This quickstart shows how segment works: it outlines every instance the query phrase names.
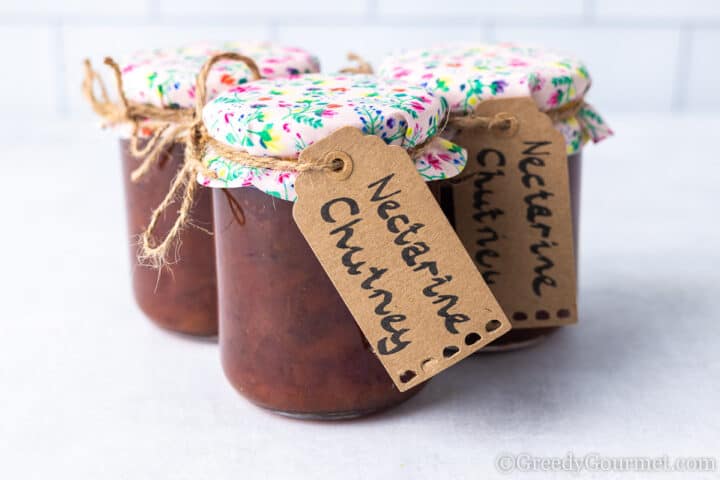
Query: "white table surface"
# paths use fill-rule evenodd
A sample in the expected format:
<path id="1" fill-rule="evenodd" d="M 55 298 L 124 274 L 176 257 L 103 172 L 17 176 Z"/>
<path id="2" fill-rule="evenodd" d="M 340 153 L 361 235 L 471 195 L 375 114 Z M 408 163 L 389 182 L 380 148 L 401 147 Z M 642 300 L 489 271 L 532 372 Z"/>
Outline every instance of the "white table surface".
<path id="1" fill-rule="evenodd" d="M 499 477 L 494 461 L 501 452 L 559 456 L 596 452 L 608 456 L 720 456 L 720 228 L 717 202 L 720 192 L 720 121 L 717 116 L 611 115 L 618 136 L 586 151 L 581 249 L 581 324 L 566 329 L 535 349 L 471 358 L 435 378 L 420 395 L 392 411 L 355 422 L 314 423 L 285 419 L 262 411 L 241 398 L 223 378 L 216 344 L 167 334 L 147 322 L 131 300 L 119 161 L 113 139 L 87 123 L 32 120 L 46 129 L 28 132 L 17 125 L 4 125 L 0 147 L 3 165 L 0 207 L 2 213 L 0 299 L 0 479 L 104 479 L 406 478 L 479 479 Z M 588 474 L 600 478 L 647 478 L 647 474 Z M 676 475 L 680 478 L 716 478 L 717 473 Z"/>

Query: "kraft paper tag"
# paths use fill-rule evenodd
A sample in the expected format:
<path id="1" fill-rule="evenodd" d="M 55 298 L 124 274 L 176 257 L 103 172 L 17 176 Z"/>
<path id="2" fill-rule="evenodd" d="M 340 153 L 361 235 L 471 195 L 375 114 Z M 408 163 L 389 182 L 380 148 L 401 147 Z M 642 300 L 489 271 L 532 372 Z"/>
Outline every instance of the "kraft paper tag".
<path id="1" fill-rule="evenodd" d="M 510 113 L 513 127 L 505 131 L 476 127 L 463 130 L 452 140 L 468 150 L 468 164 L 465 171 L 474 175 L 452 186 L 455 228 L 486 281 L 515 328 L 533 328 L 565 325 L 577 322 L 576 293 L 576 275 L 566 145 L 562 134 L 555 129 L 549 117 L 538 110 L 534 101 L 528 97 L 482 101 L 476 110 L 476 115 L 491 117 L 502 112 Z"/>
<path id="2" fill-rule="evenodd" d="M 405 150 L 397 146 L 389 146 L 376 136 L 362 134 L 358 129 L 346 127 L 305 149 L 300 156 L 299 163 L 334 159 L 343 168 L 338 171 L 311 171 L 300 174 L 295 185 L 298 196 L 293 211 L 295 221 L 378 357 L 400 391 L 408 390 L 473 353 L 510 330 L 511 325 Z"/>

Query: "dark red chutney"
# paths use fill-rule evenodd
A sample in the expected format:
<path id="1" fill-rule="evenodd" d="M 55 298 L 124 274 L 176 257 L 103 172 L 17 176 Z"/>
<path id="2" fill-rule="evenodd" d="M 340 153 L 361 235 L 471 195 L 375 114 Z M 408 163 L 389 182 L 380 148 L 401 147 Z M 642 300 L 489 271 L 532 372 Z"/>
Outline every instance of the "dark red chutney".
<path id="1" fill-rule="evenodd" d="M 540 341 L 547 336 L 557 331 L 561 327 L 549 327 L 545 328 L 515 328 L 501 337 L 497 339 L 480 351 L 485 352 L 511 350 L 532 345 Z M 575 259 L 577 267 L 579 246 L 578 242 L 579 232 L 581 185 L 582 153 L 578 153 L 568 156 L 568 165 L 572 221 Z M 448 219 L 453 223 L 455 207 L 452 202 L 451 182 L 445 182 L 440 190 L 440 204 Z"/>
<path id="2" fill-rule="evenodd" d="M 152 211 L 161 203 L 184 160 L 184 145 L 175 143 L 162 152 L 159 161 L 154 165 L 149 173 L 137 182 L 130 181 L 130 174 L 141 162 L 129 153 L 129 140 L 122 139 L 120 143 L 125 189 L 128 229 L 130 236 L 129 246 L 134 296 L 139 307 L 154 323 L 165 329 L 190 335 L 212 336 L 217 334 L 217 300 L 214 249 L 213 237 L 205 231 L 190 225 L 180 233 L 176 262 L 161 270 L 138 264 L 138 239 L 148 224 Z M 212 195 L 207 189 L 199 188 L 191 212 L 192 224 L 212 231 Z M 165 236 L 174 220 L 171 208 L 160 221 L 156 232 L 159 237 Z"/>
<path id="3" fill-rule="evenodd" d="M 219 336 L 222 364 L 227 378 L 237 391 L 259 406 L 289 416 L 313 419 L 337 419 L 357 417 L 388 408 L 410 398 L 419 388 L 400 393 L 376 356 L 292 218 L 293 203 L 275 198 L 251 187 L 213 190 L 216 233 L 220 332 Z"/>

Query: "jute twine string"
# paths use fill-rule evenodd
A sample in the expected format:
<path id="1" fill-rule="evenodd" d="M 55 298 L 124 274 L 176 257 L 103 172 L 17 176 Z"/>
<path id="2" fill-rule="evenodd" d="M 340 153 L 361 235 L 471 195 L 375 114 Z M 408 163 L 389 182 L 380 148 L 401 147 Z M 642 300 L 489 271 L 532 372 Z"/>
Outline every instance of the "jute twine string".
<path id="1" fill-rule="evenodd" d="M 130 144 L 133 156 L 144 158 L 142 163 L 132 174 L 132 181 L 138 181 L 151 169 L 162 151 L 173 143 L 179 142 L 185 144 L 185 155 L 184 162 L 163 200 L 152 213 L 148 226 L 141 236 L 141 252 L 138 257 L 140 262 L 159 268 L 167 263 L 166 256 L 176 241 L 181 231 L 190 222 L 190 215 L 198 185 L 196 180 L 199 173 L 208 178 L 215 178 L 216 174 L 205 167 L 203 159 L 208 149 L 227 160 L 245 166 L 283 171 L 305 172 L 315 170 L 336 170 L 340 167 L 331 159 L 320 159 L 314 162 L 300 162 L 295 158 L 257 156 L 238 150 L 216 140 L 209 135 L 202 121 L 202 112 L 207 96 L 207 78 L 212 68 L 217 62 L 225 60 L 241 61 L 249 67 L 255 80 L 261 78 L 257 64 L 248 57 L 232 52 L 227 52 L 212 56 L 202 67 L 196 79 L 196 103 L 194 108 L 183 108 L 171 109 L 131 102 L 125 96 L 120 67 L 110 58 L 106 58 L 104 63 L 114 70 L 120 103 L 110 101 L 102 80 L 87 60 L 83 90 L 94 111 L 110 124 L 131 123 L 133 128 Z M 472 126 L 504 130 L 512 127 L 511 114 L 503 113 L 489 118 L 473 115 L 445 117 L 434 135 L 407 150 L 411 157 L 417 157 L 441 133 L 448 124 L 461 128 Z M 155 231 L 162 216 L 179 197 L 180 201 L 175 221 L 160 243 L 155 240 Z M 149 121 L 157 127 L 143 148 L 138 147 L 139 126 L 141 121 Z M 553 121 L 571 117 L 583 106 L 582 101 L 570 108 L 564 107 L 562 112 L 547 112 Z M 367 63 L 354 53 L 347 57 L 360 63 L 356 69 L 344 69 L 349 73 L 368 73 L 373 71 Z M 101 99 L 95 97 L 94 84 L 99 84 Z"/>
<path id="2" fill-rule="evenodd" d="M 447 125 L 461 129 L 468 128 L 479 128 L 498 133 L 499 134 L 517 127 L 517 119 L 511 112 L 499 112 L 492 116 L 482 116 L 472 113 L 466 115 L 458 114 L 451 116 Z M 578 98 L 560 107 L 544 112 L 554 124 L 575 117 L 586 105 L 584 98 Z M 455 184 L 462 183 L 474 177 L 478 170 L 473 170 L 467 169 L 459 175 L 450 179 L 450 182 Z"/>
<path id="3" fill-rule="evenodd" d="M 143 237 L 143 254 L 156 265 L 162 265 L 166 251 L 171 247 L 183 225 L 187 222 L 197 184 L 196 179 L 198 173 L 202 173 L 206 176 L 214 176 L 214 172 L 209 172 L 201 162 L 208 148 L 225 159 L 240 165 L 264 168 L 281 171 L 291 171 L 300 172 L 326 170 L 337 170 L 343 167 L 329 158 L 322 158 L 312 162 L 298 162 L 297 159 L 265 156 L 254 156 L 224 144 L 211 137 L 200 120 L 193 125 L 190 137 L 186 144 L 186 163 L 182 170 L 187 169 L 187 177 L 174 183 L 164 201 L 153 213 L 153 218 Z M 448 124 L 478 126 L 482 128 L 505 130 L 511 128 L 517 120 L 510 113 L 502 112 L 490 117 L 471 115 L 467 120 L 459 120 L 466 117 L 451 117 L 448 112 L 434 134 L 419 144 L 407 149 L 411 159 L 419 156 L 436 137 L 440 135 Z M 162 242 L 154 247 L 151 242 L 156 220 L 173 202 L 176 195 L 184 185 L 185 190 L 182 196 L 182 201 L 175 224 Z M 553 122 L 573 117 L 585 103 L 580 99 L 554 111 L 546 112 Z M 206 81 L 207 71 L 198 76 L 198 82 Z M 244 219 L 240 206 L 236 205 L 239 210 L 238 216 Z M 212 64 L 212 58 L 206 65 L 208 71 Z M 200 112 L 203 104 L 198 103 Z M 197 101 L 204 101 L 199 96 Z"/>
<path id="4" fill-rule="evenodd" d="M 353 52 L 348 52 L 347 57 L 348 61 L 357 63 L 356 65 L 351 67 L 347 67 L 340 70 L 340 73 L 363 74 L 373 74 L 374 72 L 371 64 L 359 55 Z"/>
<path id="5" fill-rule="evenodd" d="M 162 151 L 173 143 L 180 142 L 185 143 L 185 159 L 162 202 L 153 210 L 147 227 L 140 239 L 141 251 L 138 257 L 140 262 L 158 268 L 167 263 L 167 255 L 185 225 L 189 224 L 190 213 L 198 186 L 196 180 L 198 174 L 211 178 L 216 177 L 215 172 L 208 170 L 202 161 L 208 149 L 227 160 L 245 166 L 284 171 L 302 172 L 316 170 L 336 170 L 340 167 L 330 159 L 299 163 L 296 158 L 257 156 L 236 149 L 216 140 L 209 135 L 202 121 L 202 109 L 206 102 L 207 78 L 213 66 L 221 60 L 239 60 L 248 65 L 257 80 L 261 76 L 252 58 L 229 52 L 212 56 L 201 68 L 196 81 L 196 103 L 194 108 L 168 109 L 135 103 L 128 100 L 124 93 L 121 68 L 109 57 L 105 62 L 114 72 L 118 90 L 119 103 L 110 102 L 106 89 L 99 76 L 92 68 L 90 62 L 86 61 L 86 73 L 83 90 L 94 111 L 110 124 L 131 123 L 133 128 L 129 149 L 134 156 L 144 158 L 143 162 L 131 175 L 132 181 L 138 181 L 151 169 Z M 177 199 L 180 200 L 175 221 L 164 237 L 158 242 L 155 238 L 159 220 Z M 143 148 L 137 147 L 140 121 L 150 121 L 157 126 Z M 435 135 L 407 150 L 411 156 L 418 156 L 435 137 Z M 359 61 L 358 71 L 368 72 L 369 64 L 352 53 L 350 59 Z M 99 84 L 101 98 L 97 98 L 94 93 L 94 84 Z M 441 132 L 448 120 L 447 115 L 437 130 L 437 134 Z"/>
<path id="6" fill-rule="evenodd" d="M 188 223 L 196 189 L 198 188 L 197 179 L 198 173 L 211 178 L 216 177 L 215 172 L 207 169 L 202 161 L 208 149 L 227 160 L 240 165 L 282 171 L 306 172 L 311 171 L 330 171 L 342 169 L 342 165 L 337 164 L 333 158 L 320 158 L 311 162 L 300 162 L 295 158 L 287 158 L 267 156 L 255 156 L 222 143 L 211 137 L 201 120 L 192 124 L 185 145 L 185 163 L 163 201 L 153 212 L 147 228 L 141 237 L 142 252 L 139 258 L 143 262 L 159 268 L 165 263 L 167 253 L 172 247 L 183 227 Z M 154 235 L 159 219 L 175 200 L 178 195 L 182 198 L 174 224 L 160 243 L 155 243 Z M 435 139 L 444 128 L 449 117 L 446 115 L 436 134 L 407 150 L 411 157 L 417 157 Z M 243 225 L 244 217 L 240 205 L 235 202 L 230 204 L 235 218 Z M 206 75 L 198 75 L 198 81 L 205 81 Z M 198 95 L 198 102 L 203 101 Z"/>
<path id="7" fill-rule="evenodd" d="M 212 68 L 217 62 L 225 60 L 240 61 L 246 64 L 251 71 L 253 81 L 261 78 L 258 67 L 251 58 L 232 52 L 226 52 L 212 56 L 203 66 L 196 80 L 196 105 L 192 108 L 166 108 L 132 102 L 127 99 L 123 85 L 122 72 L 118 64 L 111 58 L 106 58 L 104 63 L 113 70 L 117 87 L 118 102 L 111 102 L 102 79 L 93 69 L 89 60 L 85 60 L 85 77 L 83 83 L 83 91 L 93 110 L 110 125 L 128 123 L 132 125 L 132 133 L 130 139 L 130 152 L 134 157 L 143 158 L 143 162 L 131 175 L 132 181 L 137 181 L 150 171 L 162 152 L 173 143 L 185 143 L 185 161 L 171 184 L 168 193 L 159 206 L 153 211 L 147 228 L 141 236 L 141 246 L 140 261 L 158 267 L 165 263 L 166 255 L 181 228 L 188 222 L 196 188 L 195 176 L 200 172 L 212 177 L 214 172 L 206 171 L 201 161 L 202 155 L 200 145 L 220 143 L 210 141 L 202 123 L 202 109 L 207 99 L 207 78 Z M 159 244 L 153 238 L 160 218 L 173 202 L 180 191 L 183 191 L 177 218 L 166 236 Z M 137 147 L 140 134 L 140 125 L 143 121 L 154 127 L 153 133 L 142 148 Z M 100 97 L 95 96 L 95 85 L 99 87 Z M 249 162 L 259 159 L 243 158 Z"/>
<path id="8" fill-rule="evenodd" d="M 514 115 L 510 112 L 500 112 L 492 116 L 482 116 L 472 113 L 464 115 L 460 114 L 450 116 L 449 125 L 459 128 L 484 128 L 494 131 L 501 131 L 510 129 L 516 121 Z M 554 124 L 575 117 L 586 104 L 583 98 L 579 98 L 568 103 L 560 107 L 544 112 L 551 120 Z"/>

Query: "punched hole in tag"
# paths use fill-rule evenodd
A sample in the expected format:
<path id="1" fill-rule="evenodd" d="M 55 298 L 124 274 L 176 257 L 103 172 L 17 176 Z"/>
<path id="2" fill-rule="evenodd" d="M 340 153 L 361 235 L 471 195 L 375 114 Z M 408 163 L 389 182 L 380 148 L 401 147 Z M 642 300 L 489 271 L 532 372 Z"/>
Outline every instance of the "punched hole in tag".
<path id="1" fill-rule="evenodd" d="M 443 349 L 443 357 L 445 358 L 449 358 L 453 356 L 459 352 L 461 350 L 456 346 L 454 346 L 450 345 L 452 346 L 448 346 Z"/>
<path id="2" fill-rule="evenodd" d="M 425 372 L 429 372 L 433 371 L 436 367 L 438 362 L 436 359 L 432 358 L 426 358 L 421 364 L 421 369 Z"/>
<path id="3" fill-rule="evenodd" d="M 487 332 L 491 332 L 498 329 L 501 325 L 501 321 L 494 319 L 486 323 L 485 328 Z"/>
<path id="4" fill-rule="evenodd" d="M 417 376 L 416 372 L 415 372 L 411 370 L 407 370 L 399 376 L 400 381 L 403 383 L 407 383 L 409 382 Z"/>
<path id="5" fill-rule="evenodd" d="M 330 166 L 330 174 L 336 179 L 341 181 L 349 178 L 353 171 L 353 162 L 351 157 L 345 152 L 335 150 L 337 151 L 331 151 L 326 154 L 323 161 Z"/>

